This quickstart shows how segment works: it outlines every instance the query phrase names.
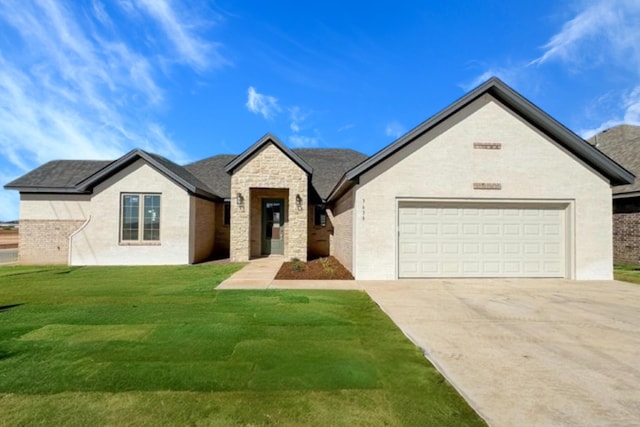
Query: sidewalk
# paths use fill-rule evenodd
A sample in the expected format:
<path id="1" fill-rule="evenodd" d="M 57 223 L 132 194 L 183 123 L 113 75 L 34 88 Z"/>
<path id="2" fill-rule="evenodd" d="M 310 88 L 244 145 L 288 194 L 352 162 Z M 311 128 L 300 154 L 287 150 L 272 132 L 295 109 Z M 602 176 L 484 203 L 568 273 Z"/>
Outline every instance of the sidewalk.
<path id="1" fill-rule="evenodd" d="M 274 279 L 284 261 L 284 256 L 273 256 L 251 260 L 247 265 L 224 281 L 215 290 L 247 290 L 252 289 L 256 290 L 260 289 L 264 290 L 269 289 L 307 289 L 330 290 L 364 290 L 362 283 L 354 280 L 276 280 Z"/>
<path id="2" fill-rule="evenodd" d="M 247 265 L 224 281 L 216 288 L 217 290 L 234 289 L 267 289 L 269 285 L 274 279 L 284 261 L 284 256 L 272 256 L 250 260 Z"/>

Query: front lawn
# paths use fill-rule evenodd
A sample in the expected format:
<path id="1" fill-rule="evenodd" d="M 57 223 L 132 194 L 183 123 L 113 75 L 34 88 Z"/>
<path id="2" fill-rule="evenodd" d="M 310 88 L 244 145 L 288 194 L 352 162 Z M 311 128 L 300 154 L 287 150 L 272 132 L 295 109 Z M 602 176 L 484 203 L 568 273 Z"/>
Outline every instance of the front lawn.
<path id="1" fill-rule="evenodd" d="M 617 280 L 624 281 L 637 284 L 640 284 L 640 267 L 621 265 L 615 265 L 614 268 L 614 279 Z"/>
<path id="2" fill-rule="evenodd" d="M 0 425 L 356 425 L 464 426 L 484 424 L 478 417 L 370 299 L 363 292 L 298 291 L 216 291 L 212 289 L 240 266 L 216 265 L 165 267 L 5 267 L 0 269 Z"/>

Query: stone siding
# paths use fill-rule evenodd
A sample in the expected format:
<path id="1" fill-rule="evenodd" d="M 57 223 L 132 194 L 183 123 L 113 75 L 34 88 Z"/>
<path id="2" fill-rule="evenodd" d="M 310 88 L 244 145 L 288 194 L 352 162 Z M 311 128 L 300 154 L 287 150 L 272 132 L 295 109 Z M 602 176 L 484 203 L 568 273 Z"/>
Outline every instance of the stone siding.
<path id="1" fill-rule="evenodd" d="M 250 219 L 250 214 L 254 216 L 254 222 L 256 213 L 255 206 L 261 207 L 261 190 L 276 189 L 288 191 L 285 203 L 284 246 L 284 256 L 288 259 L 292 258 L 307 259 L 307 221 L 308 177 L 305 171 L 301 169 L 278 148 L 273 144 L 267 144 L 255 153 L 240 167 L 233 174 L 231 180 L 231 214 L 230 257 L 232 261 L 246 261 L 252 256 L 256 256 L 255 244 L 251 245 L 251 239 L 255 239 L 255 234 L 251 230 L 257 226 Z M 241 207 L 236 201 L 238 192 L 244 197 L 244 203 Z M 301 207 L 297 207 L 296 198 L 299 194 L 302 200 Z M 261 212 L 257 215 L 259 222 Z"/>
<path id="2" fill-rule="evenodd" d="M 613 215 L 613 234 L 614 264 L 624 264 L 637 266 L 640 265 L 640 212 L 633 212 L 631 213 L 617 213 Z"/>
<path id="3" fill-rule="evenodd" d="M 19 264 L 67 264 L 69 255 L 69 239 L 70 235 L 84 224 L 85 220 L 28 220 L 22 219 L 20 222 L 19 245 Z"/>
<path id="4" fill-rule="evenodd" d="M 333 231 L 330 241 L 330 254 L 340 261 L 349 271 L 353 273 L 353 229 L 354 189 L 353 189 L 339 199 L 328 213 L 333 226 Z"/>

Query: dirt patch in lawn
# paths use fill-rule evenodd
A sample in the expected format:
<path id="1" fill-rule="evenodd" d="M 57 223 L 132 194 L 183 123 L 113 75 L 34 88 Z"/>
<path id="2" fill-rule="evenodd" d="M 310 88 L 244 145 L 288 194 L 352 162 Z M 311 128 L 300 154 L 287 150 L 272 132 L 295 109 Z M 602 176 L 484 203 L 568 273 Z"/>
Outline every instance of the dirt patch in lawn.
<path id="1" fill-rule="evenodd" d="M 353 275 L 335 258 L 331 256 L 306 262 L 296 261 L 285 262 L 280 269 L 275 278 L 277 280 L 354 280 Z"/>

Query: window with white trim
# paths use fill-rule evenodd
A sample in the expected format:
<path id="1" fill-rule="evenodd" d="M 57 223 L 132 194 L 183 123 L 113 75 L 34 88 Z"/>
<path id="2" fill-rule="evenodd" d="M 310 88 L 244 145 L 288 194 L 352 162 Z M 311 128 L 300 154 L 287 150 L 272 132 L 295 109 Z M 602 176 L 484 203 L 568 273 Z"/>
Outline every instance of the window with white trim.
<path id="1" fill-rule="evenodd" d="M 122 195 L 121 204 L 121 232 L 120 237 L 122 242 L 156 242 L 160 240 L 160 194 L 133 194 L 127 193 Z"/>

